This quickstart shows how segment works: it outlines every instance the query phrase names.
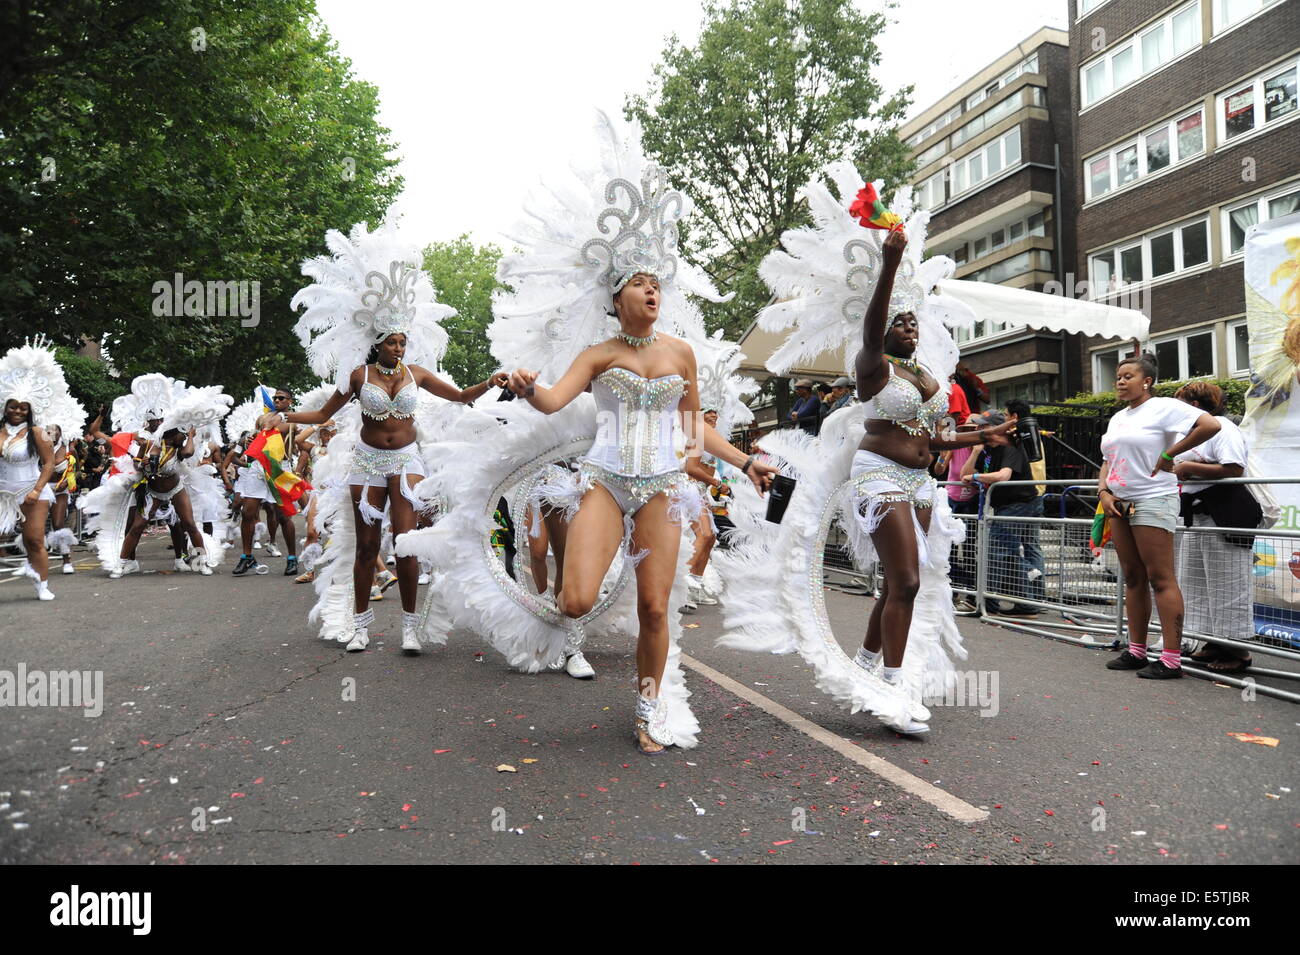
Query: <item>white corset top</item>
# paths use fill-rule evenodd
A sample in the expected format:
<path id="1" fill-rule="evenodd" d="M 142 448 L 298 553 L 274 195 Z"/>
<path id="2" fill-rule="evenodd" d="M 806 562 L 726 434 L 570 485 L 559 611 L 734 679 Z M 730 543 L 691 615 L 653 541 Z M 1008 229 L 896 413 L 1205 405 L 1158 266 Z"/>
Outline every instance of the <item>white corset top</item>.
<path id="1" fill-rule="evenodd" d="M 681 469 L 674 444 L 674 426 L 679 403 L 687 383 L 680 375 L 671 375 L 647 379 L 625 368 L 611 368 L 597 376 L 591 384 L 597 411 L 596 438 L 585 460 L 615 474 L 634 477 L 650 477 Z"/>
<path id="2" fill-rule="evenodd" d="M 0 481 L 13 482 L 33 481 L 40 476 L 40 458 L 29 451 L 26 425 L 21 427 L 21 431 L 10 431 L 6 425 L 0 428 L 0 442 L 3 446 L 0 450 Z"/>
<path id="3" fill-rule="evenodd" d="M 385 388 L 368 380 L 369 369 L 366 365 L 365 379 L 361 388 L 359 398 L 362 413 L 371 419 L 381 421 L 391 417 L 401 419 L 412 418 L 416 410 L 418 398 L 418 387 L 415 382 L 413 374 L 407 369 L 410 379 L 391 399 Z"/>

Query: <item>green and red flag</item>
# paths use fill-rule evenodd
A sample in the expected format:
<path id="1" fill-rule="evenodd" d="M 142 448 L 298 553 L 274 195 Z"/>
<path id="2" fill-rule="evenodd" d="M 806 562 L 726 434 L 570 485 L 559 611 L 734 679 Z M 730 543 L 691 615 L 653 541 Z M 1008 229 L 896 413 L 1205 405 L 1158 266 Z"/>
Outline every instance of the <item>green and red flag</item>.
<path id="1" fill-rule="evenodd" d="M 849 213 L 856 218 L 863 227 L 892 231 L 902 227 L 903 223 L 900 217 L 885 207 L 878 194 L 873 183 L 868 182 L 859 193 L 849 208 Z"/>
<path id="2" fill-rule="evenodd" d="M 311 485 L 292 471 L 284 462 L 286 452 L 282 436 L 277 429 L 271 428 L 258 433 L 246 451 L 247 456 L 261 465 L 267 477 L 267 483 L 278 506 L 290 517 L 297 513 L 295 502 L 307 491 L 312 490 Z"/>
<path id="3" fill-rule="evenodd" d="M 1099 503 L 1095 511 L 1090 534 L 1092 551 L 1094 555 L 1100 554 L 1112 537 L 1109 519 L 1104 510 L 1103 506 Z"/>

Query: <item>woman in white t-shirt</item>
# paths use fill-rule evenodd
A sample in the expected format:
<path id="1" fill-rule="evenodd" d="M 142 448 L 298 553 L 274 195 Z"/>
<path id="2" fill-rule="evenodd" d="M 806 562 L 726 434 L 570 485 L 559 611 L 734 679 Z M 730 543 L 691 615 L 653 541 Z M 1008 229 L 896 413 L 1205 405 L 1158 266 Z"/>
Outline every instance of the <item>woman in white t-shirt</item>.
<path id="1" fill-rule="evenodd" d="M 1185 624 L 1190 631 L 1242 641 L 1253 640 L 1253 538 L 1210 533 L 1184 533 L 1178 549 L 1178 577 L 1186 602 Z M 1177 455 L 1174 472 L 1180 482 L 1185 511 L 1190 509 L 1191 527 L 1212 527 L 1220 523 L 1230 527 L 1251 527 L 1258 523 L 1258 506 L 1243 485 L 1215 487 L 1208 482 L 1244 476 L 1248 452 L 1246 438 L 1234 422 L 1223 416 L 1224 400 L 1222 389 L 1210 382 L 1198 381 L 1182 386 L 1174 397 L 1216 417 L 1222 429 L 1213 438 L 1191 451 Z M 1216 672 L 1235 673 L 1249 668 L 1252 656 L 1245 648 L 1209 642 L 1190 659 Z M 1245 517 L 1232 504 L 1242 498 L 1255 513 Z"/>
<path id="2" fill-rule="evenodd" d="M 1141 678 L 1162 679 L 1182 677 L 1180 647 L 1185 606 L 1174 569 L 1174 535 L 1180 508 L 1177 479 L 1172 471 L 1177 455 L 1200 445 L 1220 431 L 1219 422 L 1211 415 L 1174 398 L 1155 397 L 1152 392 L 1159 374 L 1155 357 L 1147 353 L 1124 360 L 1117 369 L 1116 394 L 1128 406 L 1114 415 L 1100 444 L 1104 459 L 1099 478 L 1099 501 L 1111 521 L 1112 537 L 1124 576 L 1129 648 L 1105 666 L 1113 670 L 1138 670 Z M 1147 633 L 1150 620 L 1152 590 L 1160 616 L 1164 650 L 1158 660 L 1147 660 Z"/>

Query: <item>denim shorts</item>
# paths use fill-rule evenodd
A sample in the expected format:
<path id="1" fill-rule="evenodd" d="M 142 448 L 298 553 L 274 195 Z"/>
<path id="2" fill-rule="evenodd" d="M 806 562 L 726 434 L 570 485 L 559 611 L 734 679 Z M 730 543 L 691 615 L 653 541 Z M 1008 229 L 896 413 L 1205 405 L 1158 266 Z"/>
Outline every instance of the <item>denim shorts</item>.
<path id="1" fill-rule="evenodd" d="M 1131 502 L 1132 512 L 1128 519 L 1130 527 L 1142 526 L 1155 527 L 1171 533 L 1175 533 L 1180 513 L 1180 499 L 1178 494 L 1174 493 Z"/>

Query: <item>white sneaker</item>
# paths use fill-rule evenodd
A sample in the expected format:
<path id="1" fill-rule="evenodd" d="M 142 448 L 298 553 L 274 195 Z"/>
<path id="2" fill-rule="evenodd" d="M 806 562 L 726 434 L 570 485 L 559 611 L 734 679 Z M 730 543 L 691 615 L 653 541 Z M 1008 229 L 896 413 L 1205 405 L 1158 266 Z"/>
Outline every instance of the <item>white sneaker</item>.
<path id="1" fill-rule="evenodd" d="M 110 578 L 117 579 L 124 576 L 141 572 L 138 560 L 132 559 L 130 560 L 120 561 L 114 569 L 109 574 Z"/>
<path id="2" fill-rule="evenodd" d="M 568 657 L 565 667 L 566 672 L 572 677 L 585 680 L 594 678 L 596 673 L 581 651 Z"/>
<path id="3" fill-rule="evenodd" d="M 421 645 L 417 634 L 418 630 L 419 618 L 418 613 L 410 613 L 403 611 L 402 640 L 401 648 L 403 652 L 414 653 L 420 653 Z"/>
<path id="4" fill-rule="evenodd" d="M 206 552 L 203 548 L 199 548 L 196 553 L 191 559 L 190 569 L 205 576 L 211 576 L 213 572 L 207 561 L 207 556 Z"/>
<path id="5" fill-rule="evenodd" d="M 420 573 L 418 580 L 418 585 L 428 585 L 430 582 L 430 578 L 428 573 Z"/>
<path id="6" fill-rule="evenodd" d="M 696 603 L 688 597 L 687 601 L 679 608 L 680 612 L 687 614 L 693 614 L 699 609 Z"/>
<path id="7" fill-rule="evenodd" d="M 280 551 L 273 544 L 267 543 L 266 549 L 269 556 L 274 557 L 278 557 L 282 556 Z"/>
<path id="8" fill-rule="evenodd" d="M 253 550 L 262 549 L 262 545 L 260 541 L 255 541 L 253 545 Z"/>
<path id="9" fill-rule="evenodd" d="M 269 573 L 269 567 L 266 565 L 259 562 L 255 564 L 253 571 L 256 575 L 264 575 Z"/>
<path id="10" fill-rule="evenodd" d="M 173 564 L 175 572 L 191 572 L 192 568 L 189 563 L 188 564 L 184 558 L 174 558 Z"/>
<path id="11" fill-rule="evenodd" d="M 75 573 L 75 566 L 70 560 L 64 562 L 62 566 L 62 573 L 66 575 Z"/>
<path id="12" fill-rule="evenodd" d="M 363 651 L 367 648 L 369 643 L 367 628 L 359 628 L 353 632 L 352 636 L 346 647 L 347 652 L 356 652 Z"/>
<path id="13" fill-rule="evenodd" d="M 50 601 L 55 599 L 55 595 L 49 590 L 48 582 L 43 580 L 39 580 L 35 582 L 35 587 L 37 598 L 42 601 Z"/>
<path id="14" fill-rule="evenodd" d="M 886 726 L 903 735 L 921 736 L 930 733 L 930 726 L 925 722 L 906 717 L 896 721 L 881 716 L 881 722 Z"/>

